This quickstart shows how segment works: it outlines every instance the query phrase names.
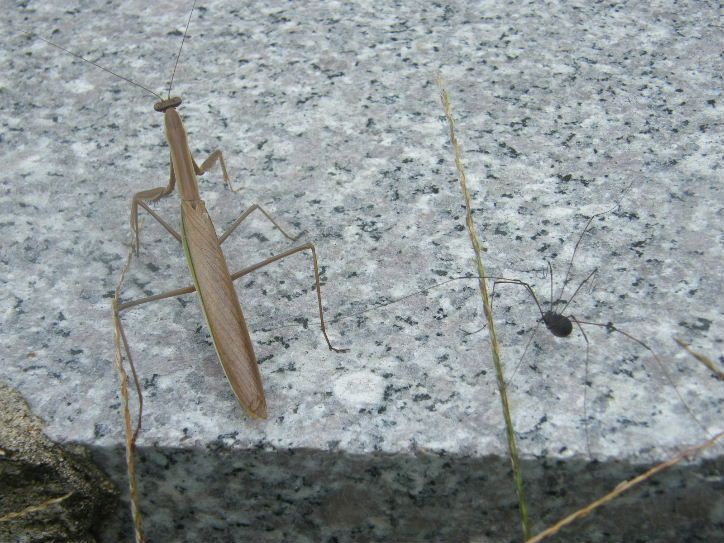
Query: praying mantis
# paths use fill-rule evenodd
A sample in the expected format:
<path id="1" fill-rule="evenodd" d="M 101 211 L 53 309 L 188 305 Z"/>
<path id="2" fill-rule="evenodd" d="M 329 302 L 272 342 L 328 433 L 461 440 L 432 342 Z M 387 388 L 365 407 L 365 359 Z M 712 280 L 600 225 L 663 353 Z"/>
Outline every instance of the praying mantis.
<path id="1" fill-rule="evenodd" d="M 254 204 L 241 214 L 222 235 L 218 235 L 199 190 L 197 176 L 202 175 L 219 163 L 225 184 L 230 187 L 230 180 L 221 150 L 216 150 L 199 166 L 191 154 L 183 121 L 177 110 L 182 102 L 182 98 L 171 96 L 174 77 L 195 4 L 189 15 L 166 98 L 138 83 L 99 65 L 40 36 L 35 36 L 48 44 L 147 91 L 157 99 L 153 110 L 163 114 L 166 138 L 170 152 L 170 172 L 168 185 L 137 192 L 132 196 L 130 218 L 132 237 L 131 248 L 120 276 L 112 302 L 112 314 L 115 331 L 116 366 L 120 375 L 126 437 L 126 456 L 136 541 L 145 541 L 142 530 L 133 452 L 140 429 L 143 410 L 143 395 L 121 319 L 124 311 L 143 304 L 196 292 L 219 360 L 238 402 L 252 419 L 266 419 L 268 415 L 265 395 L 252 341 L 233 282 L 258 269 L 294 254 L 307 251 L 311 252 L 321 329 L 329 349 L 340 354 L 348 350 L 333 347 L 325 326 L 317 252 L 313 243 L 304 243 L 233 273 L 229 269 L 221 246 L 250 214 L 257 210 L 290 241 L 297 241 L 305 231 L 294 236 L 288 233 L 271 214 L 258 204 Z M 128 301 L 121 301 L 121 289 L 133 255 L 140 252 L 139 208 L 144 210 L 181 244 L 194 285 Z M 148 205 L 170 195 L 177 189 L 180 199 L 180 232 Z M 129 362 L 138 396 L 138 413 L 135 431 L 131 429 L 127 380 L 121 348 Z"/>
<path id="2" fill-rule="evenodd" d="M 296 241 L 303 233 L 293 236 L 287 233 L 269 213 L 257 204 L 251 205 L 221 236 L 217 236 L 215 228 L 200 194 L 196 175 L 201 175 L 219 161 L 225 181 L 229 181 L 222 153 L 216 150 L 199 167 L 191 155 L 183 122 L 176 109 L 181 103 L 181 97 L 171 97 L 169 92 L 169 97 L 156 103 L 153 109 L 164 114 L 165 129 L 171 157 L 171 169 L 169 185 L 135 193 L 132 202 L 131 220 L 134 250 L 138 253 L 140 246 L 140 233 L 138 223 L 138 207 L 143 208 L 165 228 L 182 246 L 193 282 L 192 286 L 122 303 L 116 295 L 113 301 L 113 316 L 115 324 L 121 332 L 126 357 L 131 360 L 130 349 L 121 325 L 120 312 L 135 306 L 196 291 L 218 357 L 231 386 L 240 404 L 251 417 L 263 419 L 267 417 L 267 408 L 261 379 L 251 339 L 234 286 L 233 281 L 255 270 L 296 253 L 309 250 L 312 255 L 321 328 L 329 349 L 336 352 L 347 351 L 333 347 L 326 330 L 322 304 L 318 260 L 313 243 L 305 243 L 232 274 L 228 269 L 221 245 L 231 234 L 254 210 L 258 210 L 291 241 Z M 177 183 L 181 204 L 181 233 L 178 232 L 148 206 L 147 201 L 155 201 L 172 193 Z"/>
<path id="3" fill-rule="evenodd" d="M 225 184 L 230 187 L 230 180 L 221 150 L 216 150 L 199 166 L 192 156 L 184 124 L 177 110 L 183 100 L 179 97 L 172 97 L 171 92 L 176 69 L 193 11 L 192 7 L 179 51 L 166 98 L 140 84 L 107 69 L 41 37 L 39 39 L 147 91 L 158 99 L 153 110 L 163 114 L 166 138 L 170 151 L 170 177 L 167 185 L 138 192 L 132 197 L 130 219 L 132 234 L 132 248 L 118 284 L 112 303 L 114 325 L 132 370 L 142 411 L 142 396 L 129 345 L 121 320 L 121 312 L 139 305 L 196 292 L 220 363 L 239 403 L 251 418 L 262 419 L 267 418 L 267 407 L 261 377 L 251 339 L 233 282 L 251 272 L 296 253 L 311 251 L 321 329 L 330 350 L 340 353 L 348 350 L 333 347 L 326 330 L 316 247 L 311 243 L 304 243 L 234 273 L 230 272 L 221 246 L 251 213 L 258 210 L 290 241 L 297 241 L 305 232 L 292 236 L 260 205 L 254 204 L 238 217 L 222 235 L 218 235 L 199 191 L 197 176 L 206 173 L 218 162 L 221 168 Z M 181 244 L 194 285 L 129 301 L 121 301 L 120 292 L 132 253 L 139 254 L 140 247 L 139 208 L 143 209 Z M 177 187 L 180 200 L 180 233 L 147 204 L 172 194 Z M 135 434 L 139 432 L 141 412 Z"/>
<path id="4" fill-rule="evenodd" d="M 126 356 L 131 362 L 130 350 L 120 319 L 120 312 L 135 306 L 196 291 L 219 360 L 237 399 L 246 412 L 253 418 L 267 418 L 267 408 L 262 382 L 251 339 L 234 286 L 232 282 L 253 271 L 298 252 L 311 251 L 321 328 L 330 351 L 347 352 L 333 346 L 327 334 L 324 318 L 317 254 L 313 243 L 305 243 L 231 274 L 220 246 L 253 211 L 258 210 L 289 240 L 296 242 L 304 232 L 291 237 L 264 208 L 256 203 L 248 208 L 221 236 L 217 236 L 215 228 L 199 191 L 196 175 L 203 175 L 219 161 L 227 186 L 229 178 L 221 150 L 216 150 L 199 166 L 191 155 L 183 122 L 177 111 L 182 102 L 181 97 L 171 97 L 172 77 L 167 99 L 154 94 L 160 100 L 154 106 L 154 110 L 164 115 L 165 132 L 170 151 L 170 176 L 168 185 L 139 192 L 133 196 L 131 210 L 132 243 L 137 255 L 140 248 L 140 232 L 138 222 L 138 208 L 143 208 L 167 230 L 182 246 L 193 282 L 193 286 L 121 303 L 117 292 L 113 302 L 113 316 L 115 325 L 120 332 Z M 171 194 L 177 184 L 181 205 L 180 234 L 146 203 L 156 201 Z"/>

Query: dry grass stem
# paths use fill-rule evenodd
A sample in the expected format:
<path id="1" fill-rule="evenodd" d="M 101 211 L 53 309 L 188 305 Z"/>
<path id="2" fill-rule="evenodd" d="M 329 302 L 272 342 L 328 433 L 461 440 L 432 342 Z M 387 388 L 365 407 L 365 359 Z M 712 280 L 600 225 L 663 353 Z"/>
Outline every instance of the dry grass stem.
<path id="1" fill-rule="evenodd" d="M 693 350 L 688 344 L 677 338 L 674 338 L 677 343 L 688 352 L 697 360 L 703 364 L 720 380 L 724 380 L 724 371 L 717 368 L 715 364 L 711 359 L 704 355 Z"/>
<path id="2" fill-rule="evenodd" d="M 69 498 L 74 492 L 71 491 L 65 495 L 47 500 L 39 504 L 26 507 L 20 511 L 9 513 L 0 517 L 0 522 L 5 522 L 20 518 L 32 513 L 42 511 Z"/>
<path id="3" fill-rule="evenodd" d="M 514 430 L 507 397 L 507 393 L 500 353 L 500 347 L 496 335 L 487 284 L 485 280 L 486 273 L 481 256 L 481 245 L 477 237 L 471 209 L 471 200 L 467 186 L 467 180 L 462 161 L 462 153 L 456 136 L 449 98 L 443 84 L 442 77 L 438 73 L 437 82 L 440 92 L 442 104 L 449 128 L 450 140 L 454 151 L 455 163 L 458 172 L 466 209 L 466 224 L 475 255 L 475 259 L 480 288 L 490 341 L 492 355 L 505 423 L 508 447 L 518 498 L 521 521 L 524 537 L 529 538 L 530 532 L 527 504 L 525 498 L 522 471 L 516 445 Z"/>
<path id="4" fill-rule="evenodd" d="M 624 492 L 643 482 L 658 473 L 676 464 L 685 458 L 694 456 L 713 445 L 724 436 L 724 432 L 721 432 L 710 439 L 698 445 L 692 447 L 657 465 L 640 475 L 619 484 L 612 491 L 607 494 L 559 521 L 534 537 L 527 540 L 526 543 L 537 543 L 557 533 L 564 527 L 576 521 L 585 517 L 591 513 L 596 509 L 608 503 Z"/>

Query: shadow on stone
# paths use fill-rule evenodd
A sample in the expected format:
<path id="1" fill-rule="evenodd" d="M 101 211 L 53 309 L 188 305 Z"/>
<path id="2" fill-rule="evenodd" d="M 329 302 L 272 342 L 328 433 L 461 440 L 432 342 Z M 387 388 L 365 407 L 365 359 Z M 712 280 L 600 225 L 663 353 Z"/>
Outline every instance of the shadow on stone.
<path id="1" fill-rule="evenodd" d="M 138 460 L 144 526 L 150 541 L 187 540 L 317 543 L 368 542 L 521 542 L 521 531 L 508 459 L 496 457 L 470 458 L 424 453 L 412 455 L 352 455 L 314 450 L 232 450 L 219 446 L 203 450 L 139 449 Z M 676 467 L 627 494 L 551 539 L 555 541 L 657 542 L 714 541 L 724 530 L 723 459 Z M 541 531 L 556 520 L 608 492 L 618 483 L 649 468 L 620 462 L 594 463 L 579 460 L 551 461 L 543 459 L 523 461 L 534 532 Z M 127 506 L 105 531 L 104 541 L 129 539 L 131 524 Z M 95 457 L 110 472 L 124 474 L 124 450 L 94 450 Z"/>

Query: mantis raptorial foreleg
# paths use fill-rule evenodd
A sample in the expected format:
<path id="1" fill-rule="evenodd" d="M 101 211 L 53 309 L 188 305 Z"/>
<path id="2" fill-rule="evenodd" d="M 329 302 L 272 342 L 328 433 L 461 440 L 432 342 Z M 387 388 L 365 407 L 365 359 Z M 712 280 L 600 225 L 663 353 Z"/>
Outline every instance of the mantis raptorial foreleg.
<path id="1" fill-rule="evenodd" d="M 133 236 L 133 246 L 138 254 L 140 247 L 140 231 L 138 221 L 138 208 L 142 207 L 181 244 L 181 235 L 166 221 L 146 203 L 156 201 L 172 193 L 175 187 L 176 179 L 172 164 L 171 166 L 168 186 L 150 189 L 134 194 L 131 206 L 131 225 Z M 223 243 L 244 220 L 254 211 L 258 209 L 289 241 L 296 241 L 306 233 L 305 229 L 295 236 L 289 234 L 260 204 L 253 204 L 237 218 L 234 222 L 219 238 L 219 243 Z M 193 159 L 193 166 L 196 174 L 202 175 L 210 170 L 218 160 L 220 164 L 225 184 L 232 190 L 223 155 L 220 150 L 216 150 L 199 166 Z"/>
<path id="2" fill-rule="evenodd" d="M 135 193 L 132 199 L 130 220 L 133 238 L 132 243 L 138 256 L 140 248 L 140 233 L 138 221 L 138 210 L 139 206 L 143 208 L 167 230 L 180 244 L 182 240 L 181 235 L 145 203 L 156 201 L 172 193 L 175 187 L 176 178 L 172 163 L 170 169 L 169 181 L 167 186 L 149 189 Z M 192 159 L 193 167 L 197 175 L 202 175 L 207 172 L 214 166 L 217 161 L 220 163 L 225 184 L 230 187 L 230 181 L 223 156 L 221 150 L 215 150 L 209 156 L 200 166 Z"/>
<path id="3" fill-rule="evenodd" d="M 140 249 L 140 233 L 138 221 L 138 206 L 142 207 L 168 231 L 172 234 L 177 241 L 181 242 L 181 235 L 177 232 L 163 219 L 146 204 L 147 201 L 156 201 L 172 193 L 176 183 L 176 177 L 173 169 L 173 165 L 171 165 L 168 185 L 164 187 L 158 187 L 142 191 L 135 193 L 132 199 L 130 219 L 132 234 L 132 246 L 135 250 L 137 256 Z"/>

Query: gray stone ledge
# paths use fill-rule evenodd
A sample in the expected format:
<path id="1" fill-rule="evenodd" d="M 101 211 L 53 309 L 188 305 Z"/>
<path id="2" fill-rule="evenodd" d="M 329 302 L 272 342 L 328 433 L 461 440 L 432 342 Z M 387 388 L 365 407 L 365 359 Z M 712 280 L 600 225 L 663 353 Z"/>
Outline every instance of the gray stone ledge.
<path id="1" fill-rule="evenodd" d="M 255 423 L 244 416 L 223 376 L 193 295 L 129 311 L 124 317 L 143 383 L 146 407 L 139 445 L 143 458 L 173 457 L 179 478 L 141 466 L 149 533 L 174 534 L 174 514 L 203 499 L 203 473 L 226 473 L 220 457 L 244 468 L 270 450 L 265 477 L 284 476 L 290 450 L 349 469 L 348 478 L 366 480 L 354 467 L 390 461 L 388 477 L 423 477 L 417 452 L 457 459 L 443 474 L 497 459 L 471 476 L 500 481 L 500 492 L 510 492 L 499 403 L 485 332 L 468 334 L 481 326 L 482 312 L 474 282 L 455 281 L 389 306 L 354 314 L 473 270 L 458 181 L 434 77 L 441 70 L 451 97 L 473 198 L 475 219 L 490 274 L 529 281 L 544 303 L 549 300 L 548 260 L 559 285 L 586 219 L 620 201 L 620 207 L 596 222 L 577 252 L 567 296 L 595 268 L 595 281 L 579 293 L 568 311 L 582 319 L 614 323 L 652 346 L 666 366 L 668 378 L 647 351 L 619 334 L 588 326 L 589 351 L 580 330 L 563 340 L 539 330 L 525 352 L 540 315 L 523 288 L 497 288 L 495 312 L 514 416 L 524 462 L 531 467 L 530 493 L 544 502 L 540 518 L 555 519 L 570 509 L 545 493 L 549 478 L 535 476 L 541 464 L 555 465 L 570 481 L 591 458 L 600 464 L 606 484 L 634 471 L 621 466 L 653 464 L 723 428 L 724 387 L 672 342 L 678 336 L 718 362 L 722 349 L 721 44 L 717 3 L 699 2 L 685 9 L 673 3 L 571 4 L 435 3 L 258 3 L 243 9 L 209 0 L 193 18 L 175 82 L 193 154 L 199 160 L 222 148 L 237 194 L 229 194 L 216 170 L 201 179 L 201 191 L 220 231 L 255 201 L 318 246 L 331 338 L 351 351 L 343 356 L 328 352 L 317 326 L 310 260 L 300 255 L 260 271 L 237 285 L 264 379 L 271 418 Z M 169 161 L 160 118 L 143 92 L 21 33 L 24 28 L 53 39 L 159 90 L 170 72 L 187 13 L 132 0 L 115 6 L 90 0 L 74 10 L 49 2 L 9 6 L 0 20 L 0 157 L 4 166 L 0 178 L 0 377 L 23 393 L 53 440 L 88 445 L 121 489 L 126 485 L 120 449 L 123 443 L 109 304 L 129 239 L 128 210 L 132 193 L 166 183 Z M 190 283 L 179 246 L 153 220 L 144 221 L 142 256 L 133 264 L 123 296 L 130 299 Z M 680 496 L 638 502 L 666 533 L 688 533 L 696 496 L 720 485 L 721 448 L 708 452 L 708 461 L 681 469 L 666 488 L 688 481 Z M 224 247 L 231 269 L 242 268 L 289 247 L 267 223 L 255 218 Z M 253 496 L 268 489 L 242 486 L 233 500 L 211 497 L 204 507 L 265 509 Z M 484 525 L 503 538 L 516 532 L 510 495 Z M 183 477 L 198 479 L 185 505 L 180 494 L 156 515 L 147 505 L 165 500 L 155 491 L 183 485 Z M 453 513 L 476 516 L 486 495 L 465 492 Z M 233 530 L 222 519 L 184 520 L 186 530 Z M 720 526 L 724 508 L 721 496 L 712 503 L 702 530 Z M 155 207 L 174 224 L 179 218 L 175 195 Z M 379 523 L 392 527 L 392 510 Z M 209 475 L 209 489 L 221 484 Z"/>

